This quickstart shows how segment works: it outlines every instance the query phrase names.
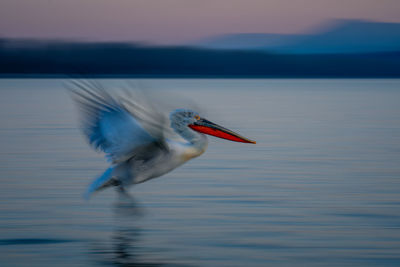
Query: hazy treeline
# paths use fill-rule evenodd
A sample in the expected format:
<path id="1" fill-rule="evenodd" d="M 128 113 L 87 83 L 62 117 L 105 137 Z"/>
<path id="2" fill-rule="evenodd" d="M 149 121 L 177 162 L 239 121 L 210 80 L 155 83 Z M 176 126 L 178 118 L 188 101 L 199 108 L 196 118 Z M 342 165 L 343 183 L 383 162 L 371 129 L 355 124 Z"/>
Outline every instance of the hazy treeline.
<path id="1" fill-rule="evenodd" d="M 150 47 L 121 43 L 78 43 L 33 41 L 27 40 L 23 41 L 0 39 L 0 74 L 4 77 L 16 75 L 71 75 L 94 76 L 110 75 L 165 76 L 201 76 L 238 77 L 242 76 L 277 77 L 400 77 L 400 52 L 380 53 L 358 54 L 328 54 L 294 55 L 276 54 L 258 51 L 220 50 L 197 49 L 188 47 Z"/>

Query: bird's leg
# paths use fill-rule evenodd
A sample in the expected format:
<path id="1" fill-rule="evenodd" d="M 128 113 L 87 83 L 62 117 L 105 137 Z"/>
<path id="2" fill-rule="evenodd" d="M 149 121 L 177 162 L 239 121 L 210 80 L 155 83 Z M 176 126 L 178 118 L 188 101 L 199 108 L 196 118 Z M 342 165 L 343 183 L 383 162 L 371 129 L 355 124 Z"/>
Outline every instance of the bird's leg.
<path id="1" fill-rule="evenodd" d="M 119 197 L 118 201 L 116 204 L 116 209 L 119 213 L 128 214 L 137 214 L 141 213 L 140 208 L 135 200 L 125 189 L 122 185 L 120 185 L 116 187 Z"/>
<path id="2" fill-rule="evenodd" d="M 130 200 L 130 201 L 134 202 L 134 200 L 132 196 L 128 193 L 122 185 L 118 185 L 120 186 L 117 186 L 117 191 L 120 197 L 126 200 Z"/>

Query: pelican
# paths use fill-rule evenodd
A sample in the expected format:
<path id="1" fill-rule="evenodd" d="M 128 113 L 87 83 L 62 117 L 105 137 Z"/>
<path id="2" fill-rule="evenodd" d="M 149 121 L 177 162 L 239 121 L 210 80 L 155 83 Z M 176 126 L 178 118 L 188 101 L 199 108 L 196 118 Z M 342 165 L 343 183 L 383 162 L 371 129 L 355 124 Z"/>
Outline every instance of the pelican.
<path id="1" fill-rule="evenodd" d="M 128 93 L 126 98 L 110 94 L 102 85 L 88 82 L 74 82 L 75 88 L 70 90 L 81 112 L 81 127 L 88 142 L 94 149 L 105 153 L 106 158 L 111 162 L 111 166 L 90 184 L 85 194 L 86 200 L 94 193 L 105 188 L 113 186 L 117 188 L 120 193 L 126 194 L 126 188 L 166 174 L 189 160 L 197 157 L 204 153 L 208 144 L 207 135 L 238 142 L 255 144 L 256 142 L 242 136 L 232 131 L 203 118 L 195 111 L 188 109 L 175 109 L 167 116 L 158 111 L 157 107 L 146 99 L 135 99 Z M 172 132 L 173 139 L 167 136 Z"/>

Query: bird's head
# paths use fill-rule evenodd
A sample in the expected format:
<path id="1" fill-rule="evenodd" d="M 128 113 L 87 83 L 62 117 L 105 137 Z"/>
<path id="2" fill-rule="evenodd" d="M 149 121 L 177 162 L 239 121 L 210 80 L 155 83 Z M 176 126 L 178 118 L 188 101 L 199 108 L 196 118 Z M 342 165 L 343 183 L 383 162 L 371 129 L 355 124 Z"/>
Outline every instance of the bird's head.
<path id="1" fill-rule="evenodd" d="M 216 137 L 233 141 L 238 142 L 247 143 L 251 143 L 255 144 L 256 142 L 242 136 L 232 131 L 214 123 L 203 118 L 196 112 L 191 110 L 185 109 L 177 109 L 171 113 L 170 118 L 171 123 L 171 127 L 180 132 L 187 130 L 187 127 L 197 132 L 204 134 L 211 135 Z"/>

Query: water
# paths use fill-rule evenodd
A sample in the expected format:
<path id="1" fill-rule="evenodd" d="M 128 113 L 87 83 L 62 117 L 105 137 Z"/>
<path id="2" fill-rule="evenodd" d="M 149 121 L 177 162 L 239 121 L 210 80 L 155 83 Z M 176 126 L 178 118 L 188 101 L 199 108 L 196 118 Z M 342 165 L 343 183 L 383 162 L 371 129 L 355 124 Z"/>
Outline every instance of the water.
<path id="1" fill-rule="evenodd" d="M 257 145 L 242 144 L 211 138 L 207 152 L 171 173 L 132 188 L 136 205 L 122 205 L 113 190 L 102 191 L 89 202 L 83 200 L 82 195 L 88 183 L 108 166 L 103 157 L 90 149 L 77 128 L 75 107 L 63 87 L 64 80 L 0 80 L 0 266 L 273 266 L 400 266 L 400 80 L 172 80 L 142 80 L 136 83 L 190 99 L 201 107 L 207 118 L 257 141 Z M 106 84 L 111 85 L 119 81 L 107 80 Z"/>

